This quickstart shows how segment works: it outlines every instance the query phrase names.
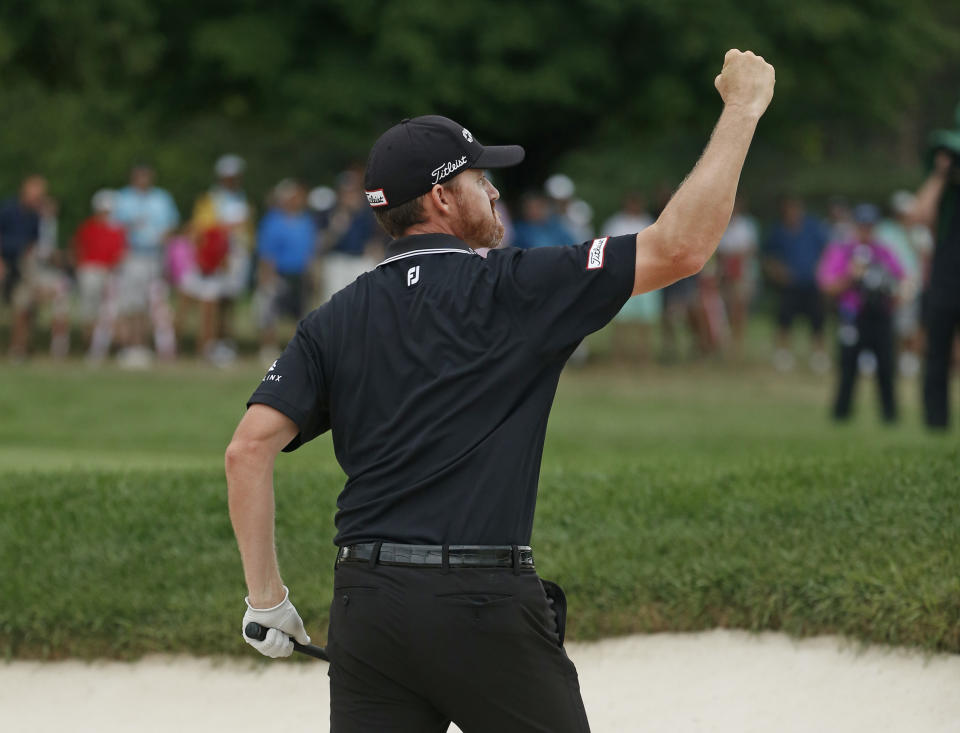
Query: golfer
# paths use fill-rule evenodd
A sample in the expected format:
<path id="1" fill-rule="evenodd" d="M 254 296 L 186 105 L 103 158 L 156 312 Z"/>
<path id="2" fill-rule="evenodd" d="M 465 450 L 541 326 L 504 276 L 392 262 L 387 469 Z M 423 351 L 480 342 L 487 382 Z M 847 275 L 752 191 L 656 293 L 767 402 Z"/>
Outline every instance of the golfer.
<path id="1" fill-rule="evenodd" d="M 697 272 L 712 254 L 730 218 L 741 168 L 758 121 L 772 98 L 775 70 L 753 52 L 730 51 L 715 82 L 725 105 L 704 155 L 655 223 L 636 236 L 603 237 L 577 245 L 529 250 L 499 249 L 504 230 L 493 205 L 499 196 L 483 170 L 520 164 L 525 152 L 518 146 L 483 147 L 468 129 L 439 115 L 405 120 L 383 134 L 370 152 L 365 178 L 366 195 L 381 225 L 394 239 L 383 262 L 303 319 L 290 343 L 257 388 L 225 454 L 230 513 L 241 553 L 248 591 L 242 627 L 252 620 L 271 629 L 263 641 L 246 640 L 267 657 L 285 656 L 309 638 L 278 571 L 274 543 L 273 465 L 279 452 L 294 450 L 329 429 L 347 482 L 337 501 L 336 567 L 328 640 L 332 732 L 444 732 L 452 721 L 467 733 L 588 731 L 576 671 L 563 649 L 565 602 L 560 588 L 538 577 L 530 541 L 547 418 L 564 363 L 585 336 L 607 324 L 631 295 L 657 289 Z"/>

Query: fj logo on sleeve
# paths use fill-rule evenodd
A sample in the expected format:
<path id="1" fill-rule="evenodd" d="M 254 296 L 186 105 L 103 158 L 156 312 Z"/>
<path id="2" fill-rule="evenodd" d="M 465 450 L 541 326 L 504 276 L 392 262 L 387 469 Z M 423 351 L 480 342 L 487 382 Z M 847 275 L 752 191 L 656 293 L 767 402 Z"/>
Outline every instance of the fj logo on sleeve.
<path id="1" fill-rule="evenodd" d="M 409 269 L 407 275 L 407 286 L 411 287 L 419 282 L 420 278 L 420 266 L 414 266 Z"/>
<path id="2" fill-rule="evenodd" d="M 609 237 L 606 237 L 598 239 L 594 239 L 588 253 L 588 260 L 586 268 L 588 270 L 602 269 L 604 262 L 604 253 Z"/>

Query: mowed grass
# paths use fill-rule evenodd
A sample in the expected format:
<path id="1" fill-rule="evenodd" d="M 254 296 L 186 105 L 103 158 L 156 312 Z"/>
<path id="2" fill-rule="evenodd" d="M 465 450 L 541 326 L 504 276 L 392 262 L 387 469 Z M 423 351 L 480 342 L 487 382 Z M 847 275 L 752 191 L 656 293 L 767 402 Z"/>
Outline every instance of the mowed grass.
<path id="1" fill-rule="evenodd" d="M 872 384 L 861 384 L 858 416 L 850 425 L 834 426 L 826 417 L 832 382 L 802 373 L 783 378 L 765 368 L 700 365 L 675 368 L 594 367 L 565 373 L 550 422 L 533 540 L 540 574 L 562 584 L 569 596 L 568 636 L 577 640 L 630 632 L 728 627 L 783 630 L 800 635 L 840 632 L 857 639 L 960 653 L 960 435 L 928 435 L 919 425 L 915 383 L 902 384 L 903 424 L 892 429 L 878 424 Z M 251 366 L 225 372 L 187 364 L 143 374 L 37 364 L 0 368 L 0 618 L 0 649 L 7 657 L 134 657 L 151 651 L 248 654 L 239 636 L 245 588 L 227 513 L 221 454 L 262 370 Z M 323 640 L 331 591 L 335 500 L 344 480 L 327 435 L 293 454 L 280 457 L 277 472 L 278 545 L 282 571 L 311 633 Z"/>

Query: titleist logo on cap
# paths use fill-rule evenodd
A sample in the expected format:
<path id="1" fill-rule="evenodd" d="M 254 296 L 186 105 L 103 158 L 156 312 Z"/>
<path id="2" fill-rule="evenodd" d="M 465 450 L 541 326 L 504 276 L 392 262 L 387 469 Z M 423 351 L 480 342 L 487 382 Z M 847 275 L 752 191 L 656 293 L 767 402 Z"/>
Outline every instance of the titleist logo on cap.
<path id="1" fill-rule="evenodd" d="M 371 207 L 387 206 L 388 202 L 382 188 L 372 191 L 365 191 L 368 202 Z"/>
<path id="2" fill-rule="evenodd" d="M 438 183 L 440 179 L 445 178 L 460 168 L 466 165 L 467 161 L 467 157 L 465 155 L 456 160 L 447 162 L 436 168 L 432 171 L 432 184 L 434 185 Z"/>

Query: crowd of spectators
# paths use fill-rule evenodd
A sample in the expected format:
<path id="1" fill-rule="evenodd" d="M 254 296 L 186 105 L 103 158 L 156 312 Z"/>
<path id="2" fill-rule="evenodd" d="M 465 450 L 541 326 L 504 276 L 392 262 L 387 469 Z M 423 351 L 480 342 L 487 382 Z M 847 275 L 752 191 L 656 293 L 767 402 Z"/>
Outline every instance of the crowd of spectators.
<path id="1" fill-rule="evenodd" d="M 19 360 L 27 357 L 33 316 L 41 305 L 49 306 L 52 356 L 61 358 L 70 351 L 71 320 L 79 326 L 88 360 L 97 362 L 115 355 L 120 364 L 139 368 L 189 350 L 218 365 L 230 364 L 238 355 L 234 327 L 238 304 L 251 303 L 264 362 L 274 358 L 279 348 L 278 322 L 294 322 L 382 259 L 387 240 L 365 202 L 361 169 L 344 170 L 332 186 L 308 190 L 293 178 L 278 182 L 266 198 L 261 215 L 243 189 L 244 159 L 232 154 L 217 159 L 211 187 L 198 196 L 186 220 L 149 165 L 133 166 L 127 186 L 94 193 L 89 216 L 60 249 L 57 205 L 40 175 L 26 177 L 17 195 L 0 204 L 0 278 L 3 302 L 10 307 L 9 356 Z M 886 203 L 886 216 L 873 202 L 850 205 L 840 197 L 829 201 L 824 219 L 813 214 L 798 195 L 782 196 L 776 219 L 763 226 L 740 197 L 715 256 L 700 273 L 659 291 L 631 297 L 611 328 L 614 355 L 636 362 L 656 357 L 665 362 L 721 355 L 737 360 L 743 356 L 749 316 L 762 287 L 775 312 L 774 367 L 785 372 L 797 368 L 796 324 L 803 321 L 811 332 L 805 362 L 812 372 L 824 375 L 835 361 L 839 376 L 834 415 L 843 420 L 849 413 L 857 374 L 876 372 L 885 420 L 895 420 L 894 374 L 917 375 L 923 346 L 921 303 L 929 279 L 933 242 L 930 220 L 920 216 L 914 194 L 897 190 Z M 652 224 L 670 197 L 664 186 L 649 199 L 640 190 L 625 193 L 620 210 L 596 227 L 591 206 L 577 195 L 572 179 L 554 174 L 541 189 L 525 192 L 513 217 L 503 200 L 496 202 L 506 229 L 505 246 L 536 248 L 636 232 Z M 825 326 L 831 309 L 836 318 L 837 348 L 833 360 L 827 347 Z"/>

